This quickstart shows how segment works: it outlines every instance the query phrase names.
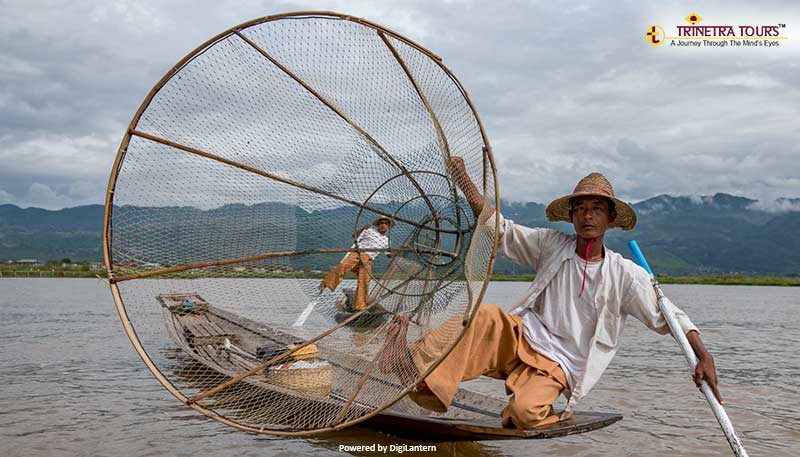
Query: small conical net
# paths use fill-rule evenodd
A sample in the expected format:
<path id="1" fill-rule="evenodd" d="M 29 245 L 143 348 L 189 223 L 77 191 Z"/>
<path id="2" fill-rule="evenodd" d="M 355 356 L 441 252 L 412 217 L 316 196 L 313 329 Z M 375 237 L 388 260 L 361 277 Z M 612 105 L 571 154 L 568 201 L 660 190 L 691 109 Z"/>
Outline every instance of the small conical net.
<path id="1" fill-rule="evenodd" d="M 479 120 L 459 83 L 435 56 L 397 34 L 365 21 L 329 13 L 299 13 L 254 20 L 215 37 L 185 58 L 158 83 L 137 112 L 122 143 L 111 178 L 107 202 L 105 247 L 113 294 L 127 332 L 146 364 L 169 391 L 201 413 L 240 428 L 263 433 L 306 434 L 337 428 L 366 419 L 387 407 L 411 414 L 428 414 L 401 396 L 425 376 L 407 361 L 414 356 L 413 342 L 448 319 L 449 343 L 443 346 L 442 358 L 462 333 L 485 290 L 497 241 L 491 224 L 480 224 L 447 170 L 450 156 L 463 157 L 467 172 L 492 207 L 496 206 L 495 169 Z M 393 225 L 374 223 L 380 216 L 389 217 Z M 361 236 L 367 231 L 379 244 Z M 319 292 L 322 279 L 330 286 Z M 358 301 L 359 287 L 367 299 Z"/>

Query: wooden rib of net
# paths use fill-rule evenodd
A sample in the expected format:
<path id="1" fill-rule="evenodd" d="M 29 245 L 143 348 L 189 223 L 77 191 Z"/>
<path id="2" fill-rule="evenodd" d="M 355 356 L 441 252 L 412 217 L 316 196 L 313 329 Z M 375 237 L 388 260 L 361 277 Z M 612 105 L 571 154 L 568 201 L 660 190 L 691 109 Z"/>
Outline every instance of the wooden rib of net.
<path id="1" fill-rule="evenodd" d="M 113 296 L 126 332 L 148 368 L 173 395 L 200 413 L 242 430 L 283 435 L 305 435 L 338 429 L 369 418 L 386 408 L 417 415 L 431 415 L 402 397 L 431 371 L 461 337 L 486 290 L 499 237 L 493 223 L 480 224 L 447 170 L 450 156 L 463 157 L 467 172 L 493 208 L 499 203 L 494 162 L 486 135 L 467 93 L 440 58 L 399 34 L 365 20 L 329 12 L 300 12 L 267 17 L 244 23 L 214 37 L 187 55 L 156 84 L 135 114 L 119 148 L 108 187 L 104 231 L 104 252 Z M 357 280 L 351 272 L 334 291 L 318 292 L 321 277 L 353 252 L 358 256 L 358 268 L 366 269 L 365 254 L 376 255 L 365 271 L 369 286 L 365 309 L 352 310 Z M 414 342 L 437 326 L 446 337 L 439 358 L 422 373 L 413 367 Z M 356 235 L 380 216 L 392 218 L 388 249 L 359 245 Z"/>

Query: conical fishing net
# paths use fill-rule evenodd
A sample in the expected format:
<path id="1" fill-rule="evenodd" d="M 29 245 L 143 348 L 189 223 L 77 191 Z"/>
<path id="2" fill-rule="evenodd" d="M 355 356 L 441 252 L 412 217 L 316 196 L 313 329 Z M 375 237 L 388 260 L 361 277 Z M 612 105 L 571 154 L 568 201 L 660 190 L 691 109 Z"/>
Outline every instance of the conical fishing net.
<path id="1" fill-rule="evenodd" d="M 436 56 L 395 33 L 362 20 L 330 13 L 298 13 L 259 19 L 234 28 L 205 43 L 179 63 L 152 90 L 133 119 L 121 145 L 110 180 L 106 216 L 105 247 L 112 291 L 125 328 L 137 351 L 162 384 L 191 407 L 222 422 L 250 431 L 281 434 L 306 434 L 338 428 L 363 420 L 393 404 L 396 411 L 427 415 L 406 399 L 395 402 L 425 376 L 408 363 L 415 340 L 449 319 L 450 341 L 441 356 L 456 342 L 484 293 L 493 259 L 497 235 L 473 213 L 448 171 L 448 158 L 461 157 L 472 180 L 492 206 L 496 206 L 495 170 L 487 141 L 472 105 L 456 79 Z"/>

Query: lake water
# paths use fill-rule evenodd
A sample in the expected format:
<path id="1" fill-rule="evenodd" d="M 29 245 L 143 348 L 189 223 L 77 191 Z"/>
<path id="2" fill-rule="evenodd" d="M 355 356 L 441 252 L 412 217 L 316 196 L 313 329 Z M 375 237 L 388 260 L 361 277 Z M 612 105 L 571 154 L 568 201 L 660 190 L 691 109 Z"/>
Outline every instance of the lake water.
<path id="1" fill-rule="evenodd" d="M 123 331 L 106 283 L 90 279 L 0 279 L 0 456 L 130 455 L 135 456 L 266 456 L 342 455 L 340 445 L 407 445 L 424 444 L 361 428 L 353 428 L 318 438 L 290 439 L 244 433 L 206 418 L 182 405 L 155 380 L 136 354 Z M 751 456 L 797 456 L 800 442 L 800 288 L 670 285 L 664 287 L 668 296 L 691 316 L 715 357 L 727 411 Z M 580 405 L 581 410 L 612 411 L 624 414 L 624 420 L 600 431 L 551 440 L 438 443 L 436 455 L 494 456 L 500 455 L 605 456 L 675 455 L 680 456 L 732 455 L 704 398 L 692 384 L 684 359 L 672 338 L 659 336 L 630 318 L 623 339 L 621 351 L 594 391 Z M 508 306 L 528 285 L 523 283 L 492 283 L 485 301 Z M 501 395 L 502 382 L 481 379 L 470 383 L 472 388 Z"/>

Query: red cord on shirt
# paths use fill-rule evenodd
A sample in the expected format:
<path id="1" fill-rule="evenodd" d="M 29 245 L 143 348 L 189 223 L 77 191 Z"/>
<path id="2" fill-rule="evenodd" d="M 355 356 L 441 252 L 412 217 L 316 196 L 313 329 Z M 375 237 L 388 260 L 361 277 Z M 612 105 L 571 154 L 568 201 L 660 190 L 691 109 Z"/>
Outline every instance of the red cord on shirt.
<path id="1" fill-rule="evenodd" d="M 586 277 L 586 273 L 588 264 L 588 260 L 590 252 L 590 248 L 593 241 L 593 239 L 590 239 L 587 245 L 587 246 L 584 259 L 585 259 L 585 263 L 583 271 L 583 275 L 581 289 L 579 293 L 579 298 L 581 297 L 582 293 L 584 290 Z"/>

